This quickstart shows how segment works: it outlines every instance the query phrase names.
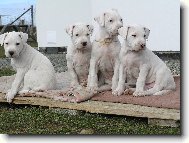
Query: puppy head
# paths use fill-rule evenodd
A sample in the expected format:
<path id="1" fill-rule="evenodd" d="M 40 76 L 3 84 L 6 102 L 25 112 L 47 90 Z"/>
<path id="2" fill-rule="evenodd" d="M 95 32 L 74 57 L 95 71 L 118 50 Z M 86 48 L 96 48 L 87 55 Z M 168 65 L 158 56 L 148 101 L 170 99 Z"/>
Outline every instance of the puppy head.
<path id="1" fill-rule="evenodd" d="M 100 25 L 98 26 L 104 27 L 111 37 L 112 36 L 117 35 L 118 33 L 118 29 L 123 26 L 123 21 L 121 17 L 116 9 L 112 9 L 108 11 L 103 13 L 99 16 L 98 16 L 93 19 Z"/>
<path id="2" fill-rule="evenodd" d="M 66 28 L 66 32 L 71 36 L 72 42 L 75 48 L 78 49 L 83 49 L 87 48 L 91 46 L 90 38 L 90 34 L 91 36 L 93 32 L 93 26 L 91 25 L 80 23 L 78 24 L 71 25 Z"/>
<path id="3" fill-rule="evenodd" d="M 26 43 L 28 38 L 28 34 L 21 32 L 16 32 L 12 31 L 14 32 L 5 33 L 1 35 L 0 36 L 0 44 L 3 45 L 4 45 L 5 53 L 6 57 L 15 58 L 19 57 L 20 53 L 24 47 L 24 46 Z"/>
<path id="4" fill-rule="evenodd" d="M 150 31 L 148 28 L 140 26 L 130 26 L 126 27 L 123 27 L 118 30 L 120 36 L 124 38 L 126 40 L 126 44 L 127 44 L 129 49 L 132 50 L 137 51 L 142 50 L 146 48 L 146 41 L 148 38 Z"/>

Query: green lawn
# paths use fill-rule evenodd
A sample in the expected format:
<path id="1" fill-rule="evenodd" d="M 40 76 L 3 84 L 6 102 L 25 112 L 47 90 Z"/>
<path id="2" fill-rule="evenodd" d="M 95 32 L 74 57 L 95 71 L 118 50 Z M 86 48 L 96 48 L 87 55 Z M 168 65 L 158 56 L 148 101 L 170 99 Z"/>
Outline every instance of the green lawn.
<path id="1" fill-rule="evenodd" d="M 1 45 L 0 48 L 0 58 L 5 58 L 4 49 Z"/>
<path id="2" fill-rule="evenodd" d="M 180 128 L 161 127 L 155 126 L 149 126 L 147 123 L 147 119 L 122 116 L 118 116 L 97 114 L 92 114 L 84 112 L 78 112 L 77 111 L 75 115 L 67 113 L 62 109 L 52 109 L 39 107 L 29 106 L 11 106 L 7 104 L 1 104 L 0 113 L 0 133 L 7 134 L 79 134 L 83 132 L 85 134 L 100 134 L 102 135 L 113 134 L 148 135 L 155 135 L 159 134 L 164 135 L 180 135 Z"/>
<path id="3" fill-rule="evenodd" d="M 12 75 L 16 73 L 14 70 L 7 68 L 0 68 L 0 77 L 3 76 L 8 76 Z"/>

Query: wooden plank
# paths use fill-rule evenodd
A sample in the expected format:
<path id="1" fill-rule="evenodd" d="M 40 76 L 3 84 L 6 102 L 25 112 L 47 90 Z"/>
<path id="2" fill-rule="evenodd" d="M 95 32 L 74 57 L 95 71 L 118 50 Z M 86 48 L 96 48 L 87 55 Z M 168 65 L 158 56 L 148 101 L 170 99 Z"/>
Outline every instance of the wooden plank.
<path id="1" fill-rule="evenodd" d="M 92 113 L 100 113 L 109 114 L 122 115 L 138 117 L 145 117 L 155 119 L 153 118 L 158 119 L 177 120 L 180 120 L 180 110 L 172 109 L 159 108 L 143 106 L 139 105 L 128 104 L 114 103 L 108 102 L 92 101 L 88 101 L 80 103 L 71 103 L 67 102 L 57 101 L 51 99 L 36 97 L 16 97 L 13 102 L 13 103 L 18 104 L 26 104 L 43 106 L 54 107 L 70 109 L 77 110 L 83 110 Z M 5 94 L 1 93 L 0 94 L 0 102 L 6 102 L 6 99 L 4 99 Z"/>

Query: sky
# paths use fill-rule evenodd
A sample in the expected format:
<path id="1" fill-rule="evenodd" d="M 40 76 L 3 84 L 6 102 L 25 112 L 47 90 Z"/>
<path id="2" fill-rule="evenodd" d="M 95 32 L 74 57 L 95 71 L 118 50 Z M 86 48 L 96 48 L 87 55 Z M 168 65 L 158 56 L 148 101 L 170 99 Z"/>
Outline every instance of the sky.
<path id="1" fill-rule="evenodd" d="M 7 5 L 11 6 L 13 4 L 24 4 L 22 5 L 29 4 L 35 4 L 36 2 L 36 0 L 1 0 L 0 3 L 0 7 L 3 6 Z"/>
<path id="2" fill-rule="evenodd" d="M 6 24 L 14 20 L 15 19 L 25 11 L 32 5 L 34 5 L 34 8 L 35 10 L 36 0 L 0 0 L 0 15 L 9 15 L 7 16 L 3 16 L 2 19 L 2 24 Z M 22 17 L 24 20 L 25 18 L 28 23 L 31 21 L 30 13 L 28 13 L 23 17 Z"/>

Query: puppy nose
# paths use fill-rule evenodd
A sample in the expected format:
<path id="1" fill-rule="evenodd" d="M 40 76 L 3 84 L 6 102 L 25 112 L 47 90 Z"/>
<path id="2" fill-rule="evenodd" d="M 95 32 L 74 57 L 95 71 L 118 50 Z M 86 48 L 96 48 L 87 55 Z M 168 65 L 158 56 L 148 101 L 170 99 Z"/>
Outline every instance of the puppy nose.
<path id="1" fill-rule="evenodd" d="M 141 44 L 141 47 L 142 49 L 145 48 L 146 44 Z"/>
<path id="2" fill-rule="evenodd" d="M 82 42 L 82 45 L 85 46 L 87 45 L 87 42 Z"/>
<path id="3" fill-rule="evenodd" d="M 13 51 L 9 51 L 9 53 L 11 56 L 15 53 Z"/>

